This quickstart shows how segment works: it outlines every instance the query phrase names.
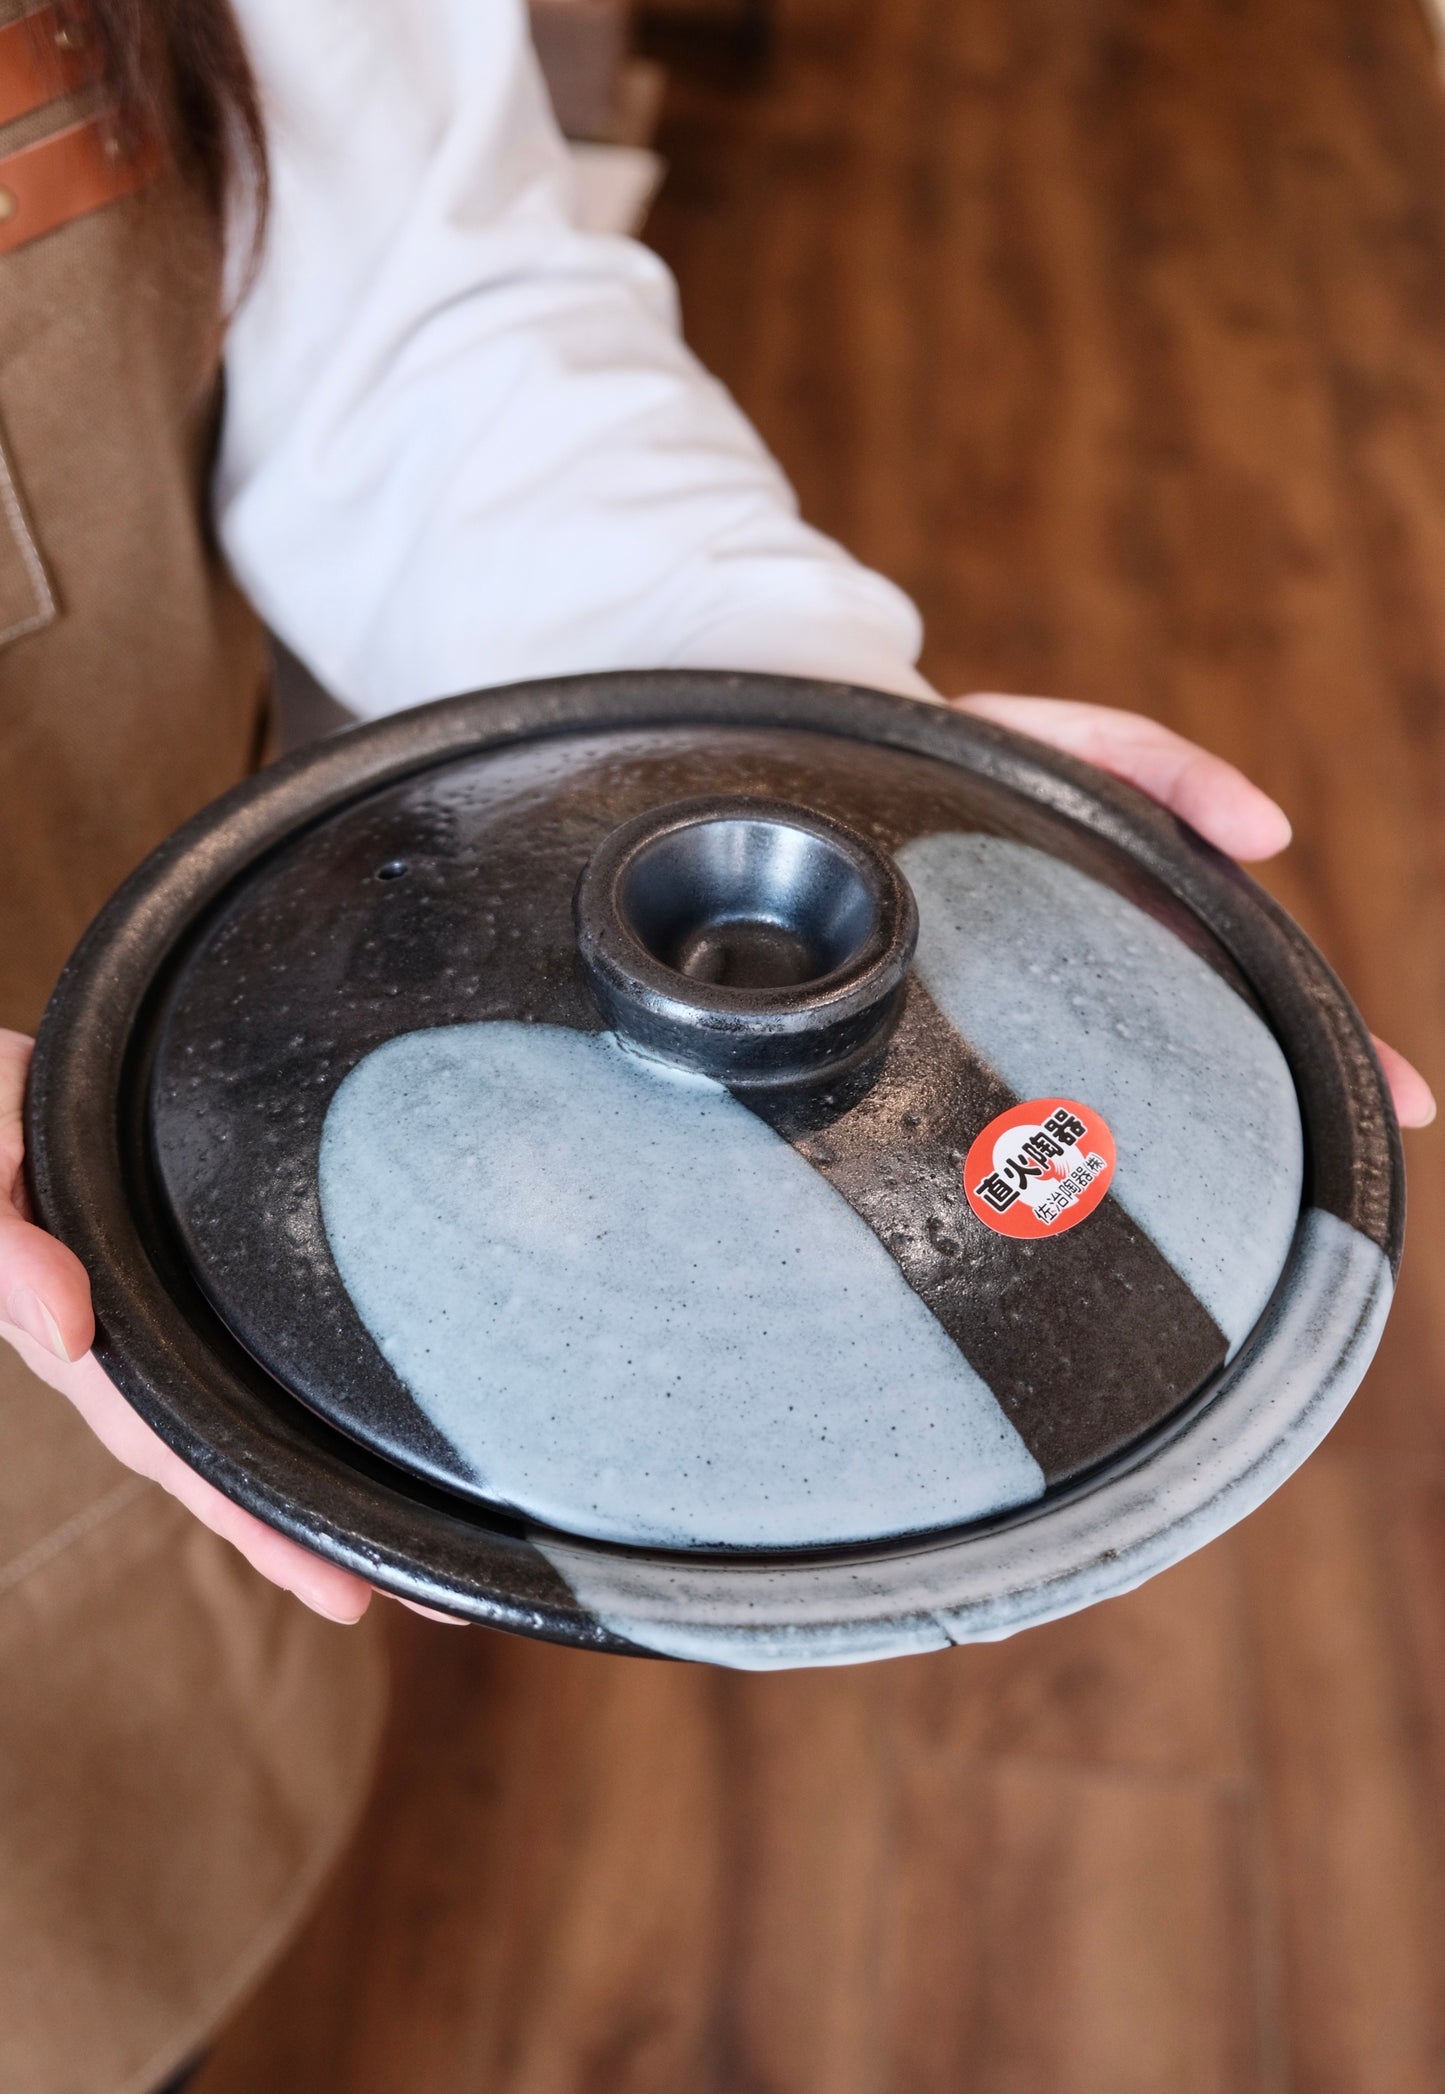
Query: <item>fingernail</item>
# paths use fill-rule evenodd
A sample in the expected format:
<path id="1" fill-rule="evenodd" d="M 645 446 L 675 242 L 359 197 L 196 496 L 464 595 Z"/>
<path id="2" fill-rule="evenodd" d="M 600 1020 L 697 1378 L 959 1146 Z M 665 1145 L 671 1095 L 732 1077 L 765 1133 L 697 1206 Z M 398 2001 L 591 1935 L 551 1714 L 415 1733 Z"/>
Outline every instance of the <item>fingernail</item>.
<path id="1" fill-rule="evenodd" d="M 44 1302 L 28 1286 L 18 1286 L 9 1295 L 6 1307 L 7 1318 L 34 1341 L 63 1362 L 69 1363 L 70 1356 L 65 1346 L 56 1320 Z"/>
<path id="2" fill-rule="evenodd" d="M 392 1595 L 402 1607 L 425 1619 L 444 1625 L 465 1627 L 470 1625 L 461 1617 L 408 1600 L 398 1595 Z"/>
<path id="3" fill-rule="evenodd" d="M 345 1626 L 355 1626 L 366 1610 L 364 1605 L 359 1611 L 345 1612 L 336 1611 L 314 1596 L 296 1591 L 295 1596 L 312 1611 L 331 1622 Z"/>

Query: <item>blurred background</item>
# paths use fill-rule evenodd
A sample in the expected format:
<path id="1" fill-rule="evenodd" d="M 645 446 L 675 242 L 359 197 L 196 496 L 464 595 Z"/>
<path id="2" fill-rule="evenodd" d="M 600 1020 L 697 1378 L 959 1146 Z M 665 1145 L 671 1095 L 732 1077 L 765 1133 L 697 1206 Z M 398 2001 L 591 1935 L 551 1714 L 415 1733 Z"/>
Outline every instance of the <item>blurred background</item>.
<path id="1" fill-rule="evenodd" d="M 592 1656 L 394 1617 L 397 1701 L 376 1798 L 324 1906 L 203 2071 L 206 2094 L 1366 2094 L 1442 2094 L 1445 2049 L 1445 1131 L 1410 1137 L 1411 1225 L 1401 1294 L 1377 1366 L 1328 1446 L 1248 1525 L 1134 1596 L 1003 1644 L 837 1672 L 761 1677 Z M 1028 690 L 1136 707 L 1229 755 L 1287 805 L 1297 842 L 1264 877 L 1340 969 L 1374 1024 L 1445 1086 L 1445 110 L 1435 27 L 1423 0 L 773 0 L 534 0 L 534 27 L 592 216 L 639 223 L 677 273 L 689 337 L 778 451 L 810 518 L 913 592 L 928 621 L 926 669 L 943 690 Z"/>

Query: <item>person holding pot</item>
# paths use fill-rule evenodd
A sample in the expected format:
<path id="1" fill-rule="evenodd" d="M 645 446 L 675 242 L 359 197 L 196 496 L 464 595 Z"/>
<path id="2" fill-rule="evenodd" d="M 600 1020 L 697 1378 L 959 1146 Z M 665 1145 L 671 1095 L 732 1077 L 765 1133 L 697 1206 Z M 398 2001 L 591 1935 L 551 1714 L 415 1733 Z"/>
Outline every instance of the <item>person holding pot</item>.
<path id="1" fill-rule="evenodd" d="M 800 521 L 788 485 L 743 416 L 682 346 L 669 276 L 642 247 L 573 228 L 568 171 L 517 0 L 0 0 L 0 1026 L 0 1513 L 0 2082 L 9 2094 L 144 2094 L 194 2055 L 294 1928 L 346 1834 L 366 1783 L 384 1687 L 365 1615 L 370 1591 L 220 1497 L 148 1431 L 96 1364 L 86 1273 L 27 1216 L 20 1120 L 30 1032 L 70 945 L 121 877 L 173 827 L 260 762 L 268 746 L 268 626 L 353 710 L 371 717 L 456 691 L 566 672 L 674 665 L 794 673 L 934 697 L 916 669 L 920 621 L 904 596 Z M 961 703 L 1129 778 L 1240 858 L 1264 858 L 1289 840 L 1284 814 L 1231 767 L 1140 717 L 1042 699 L 975 696 Z M 1434 1110 L 1421 1078 L 1385 1050 L 1402 1120 L 1420 1125 Z"/>

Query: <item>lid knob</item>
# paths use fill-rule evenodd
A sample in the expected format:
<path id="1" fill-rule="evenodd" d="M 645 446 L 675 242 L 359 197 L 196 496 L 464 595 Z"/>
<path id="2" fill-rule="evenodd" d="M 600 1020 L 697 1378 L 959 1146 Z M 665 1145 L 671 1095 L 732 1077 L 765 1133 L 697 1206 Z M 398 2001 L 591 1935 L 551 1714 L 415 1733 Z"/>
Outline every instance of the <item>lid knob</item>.
<path id="1" fill-rule="evenodd" d="M 631 819 L 603 838 L 582 873 L 574 900 L 579 952 L 591 990 L 608 1024 L 624 1041 L 646 1054 L 737 1087 L 780 1087 L 829 1079 L 862 1060 L 885 1040 L 897 1018 L 917 936 L 917 911 L 911 891 L 892 859 L 855 831 L 807 808 L 768 799 L 738 796 L 688 799 Z"/>

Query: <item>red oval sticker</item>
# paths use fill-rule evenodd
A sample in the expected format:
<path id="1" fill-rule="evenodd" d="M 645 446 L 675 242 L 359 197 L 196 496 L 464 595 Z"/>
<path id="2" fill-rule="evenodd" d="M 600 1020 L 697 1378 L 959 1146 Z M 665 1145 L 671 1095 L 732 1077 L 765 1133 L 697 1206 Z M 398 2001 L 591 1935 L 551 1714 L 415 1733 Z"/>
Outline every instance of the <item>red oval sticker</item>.
<path id="1" fill-rule="evenodd" d="M 1103 1200 L 1114 1175 L 1116 1155 L 1113 1137 L 1101 1115 L 1076 1100 L 1049 1098 L 1022 1102 L 991 1120 L 972 1142 L 964 1166 L 964 1188 L 973 1213 L 997 1234 L 1031 1240 L 1063 1234 L 1088 1217 Z"/>

